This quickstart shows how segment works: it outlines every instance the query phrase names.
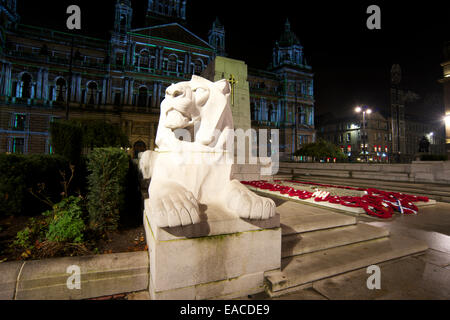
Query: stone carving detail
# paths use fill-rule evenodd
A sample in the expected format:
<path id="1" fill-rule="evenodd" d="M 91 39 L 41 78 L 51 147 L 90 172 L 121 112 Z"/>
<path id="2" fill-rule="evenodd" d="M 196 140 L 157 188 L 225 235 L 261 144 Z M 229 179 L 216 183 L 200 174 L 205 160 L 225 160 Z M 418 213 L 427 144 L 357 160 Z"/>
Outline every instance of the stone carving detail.
<path id="1" fill-rule="evenodd" d="M 267 219 L 275 216 L 275 203 L 270 199 L 258 196 L 249 190 L 238 181 L 230 179 L 232 162 L 223 160 L 230 156 L 232 160 L 234 155 L 227 142 L 234 140 L 233 120 L 230 105 L 230 85 L 225 79 L 214 83 L 201 77 L 193 76 L 191 81 L 177 83 L 167 88 L 165 98 L 161 105 L 161 112 L 156 139 L 158 149 L 154 152 L 147 151 L 141 156 L 140 166 L 145 178 L 152 177 L 149 189 L 150 212 L 145 213 L 160 227 L 174 227 L 195 224 L 201 221 L 205 207 L 228 211 L 246 219 Z M 184 134 L 183 139 L 178 138 Z"/>

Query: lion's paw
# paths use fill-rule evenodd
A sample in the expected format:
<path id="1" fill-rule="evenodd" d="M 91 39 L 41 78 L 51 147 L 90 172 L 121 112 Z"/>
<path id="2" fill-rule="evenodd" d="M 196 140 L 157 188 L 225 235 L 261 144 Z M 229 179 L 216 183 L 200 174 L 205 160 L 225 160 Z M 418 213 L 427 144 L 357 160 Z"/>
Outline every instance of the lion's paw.
<path id="1" fill-rule="evenodd" d="M 275 202 L 271 199 L 259 196 L 249 190 L 244 186 L 238 182 L 233 181 L 232 184 L 234 184 L 231 189 L 227 196 L 227 204 L 228 208 L 238 215 L 239 217 L 248 219 L 257 220 L 263 220 L 271 218 L 275 215 Z"/>
<path id="2" fill-rule="evenodd" d="M 183 191 L 185 192 L 173 193 L 159 197 L 152 204 L 152 217 L 155 221 L 158 227 L 174 227 L 185 226 L 198 223 L 200 222 L 200 214 L 198 203 L 192 193 L 188 191 Z"/>

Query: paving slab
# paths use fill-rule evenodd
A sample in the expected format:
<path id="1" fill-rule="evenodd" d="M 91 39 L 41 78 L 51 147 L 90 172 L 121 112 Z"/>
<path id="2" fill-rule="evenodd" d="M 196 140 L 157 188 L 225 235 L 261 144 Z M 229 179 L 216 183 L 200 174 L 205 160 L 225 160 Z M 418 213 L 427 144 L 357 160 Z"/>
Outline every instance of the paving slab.
<path id="1" fill-rule="evenodd" d="M 450 299 L 450 270 L 416 259 L 412 257 L 408 257 L 403 259 L 391 262 L 385 263 L 379 265 L 381 273 L 381 288 L 371 290 L 367 288 L 367 280 L 369 276 L 365 268 L 331 278 L 318 281 L 313 284 L 313 288 L 321 294 L 329 299 L 336 300 L 371 300 L 378 299 L 401 300 L 431 299 L 436 300 L 446 300 Z"/>
<path id="2" fill-rule="evenodd" d="M 282 258 L 313 252 L 351 244 L 385 237 L 389 236 L 389 231 L 384 228 L 375 227 L 364 223 L 357 223 L 359 224 L 329 229 L 284 236 L 282 240 Z"/>
<path id="3" fill-rule="evenodd" d="M 382 227 L 388 229 L 392 235 L 399 235 L 423 241 L 427 244 L 429 248 L 439 251 L 443 252 L 450 253 L 450 236 L 448 236 L 439 232 L 427 231 L 406 226 L 407 225 L 401 224 L 391 223 L 391 224 L 384 222 L 374 222 L 372 223 L 368 223 L 374 226 Z"/>
<path id="4" fill-rule="evenodd" d="M 276 207 L 277 211 L 280 215 L 280 221 L 283 235 L 327 229 L 343 226 L 352 225 L 356 223 L 356 218 L 353 216 L 346 215 L 330 211 L 330 210 L 305 205 L 291 201 L 287 201 Z"/>
<path id="5" fill-rule="evenodd" d="M 21 261 L 13 261 L 11 262 L 6 262 L 0 263 L 0 300 L 10 300 L 14 299 L 14 297 L 16 290 L 17 280 L 25 262 Z"/>
<path id="6" fill-rule="evenodd" d="M 282 259 L 281 271 L 278 273 L 271 274 L 266 277 L 269 290 L 273 292 L 285 290 L 294 287 L 362 268 L 374 264 L 379 263 L 422 252 L 428 248 L 423 242 L 412 239 L 399 236 L 398 236 L 367 241 L 336 248 L 305 254 L 289 258 Z"/>
<path id="7" fill-rule="evenodd" d="M 445 267 L 450 266 L 450 255 L 449 253 L 441 252 L 436 250 L 430 249 L 428 249 L 424 254 L 418 255 L 414 257 L 425 262 L 430 263 L 436 265 L 440 267 Z"/>
<path id="8" fill-rule="evenodd" d="M 16 300 L 51 300 L 82 299 L 106 296 L 147 289 L 149 273 L 148 251 L 137 252 L 109 254 L 89 256 L 55 258 L 51 259 L 27 261 L 24 266 L 18 281 L 16 296 Z M 66 282 L 75 283 L 68 278 L 75 274 L 67 272 L 69 266 L 78 266 L 80 273 L 80 287 L 70 289 Z"/>

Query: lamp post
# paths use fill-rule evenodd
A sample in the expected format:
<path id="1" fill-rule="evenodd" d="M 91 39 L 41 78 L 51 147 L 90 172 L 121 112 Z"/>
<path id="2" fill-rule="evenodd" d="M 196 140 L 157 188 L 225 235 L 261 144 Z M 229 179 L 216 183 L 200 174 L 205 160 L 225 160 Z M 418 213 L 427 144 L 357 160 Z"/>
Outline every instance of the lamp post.
<path id="1" fill-rule="evenodd" d="M 450 157 L 450 112 L 448 112 L 443 119 L 445 124 L 445 140 L 446 150 L 445 150 L 448 156 L 449 155 Z"/>
<path id="2" fill-rule="evenodd" d="M 368 162 L 366 147 L 366 138 L 365 140 L 366 132 L 365 119 L 366 113 L 369 114 L 373 113 L 372 112 L 372 110 L 366 106 L 360 107 L 361 106 L 357 106 L 355 109 L 355 112 L 360 113 L 362 113 L 363 117 L 363 132 L 362 136 L 363 146 L 363 152 L 366 162 Z"/>

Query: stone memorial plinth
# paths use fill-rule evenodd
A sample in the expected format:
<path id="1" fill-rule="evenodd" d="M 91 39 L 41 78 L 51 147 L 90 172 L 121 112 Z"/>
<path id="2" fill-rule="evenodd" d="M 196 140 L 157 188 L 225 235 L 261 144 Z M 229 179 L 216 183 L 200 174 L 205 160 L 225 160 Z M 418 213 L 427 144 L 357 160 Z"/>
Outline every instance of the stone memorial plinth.
<path id="1" fill-rule="evenodd" d="M 166 299 L 228 299 L 235 298 L 264 291 L 264 272 L 279 269 L 281 260 L 281 237 L 280 218 L 279 213 L 267 220 L 252 220 L 242 219 L 224 209 L 200 206 L 201 216 L 201 223 L 192 225 L 168 228 L 159 228 L 148 213 L 144 215 L 144 223 L 149 251 L 150 265 L 149 289 L 151 298 L 159 300 Z M 147 198 L 145 202 L 146 213 L 150 210 L 150 202 Z"/>

